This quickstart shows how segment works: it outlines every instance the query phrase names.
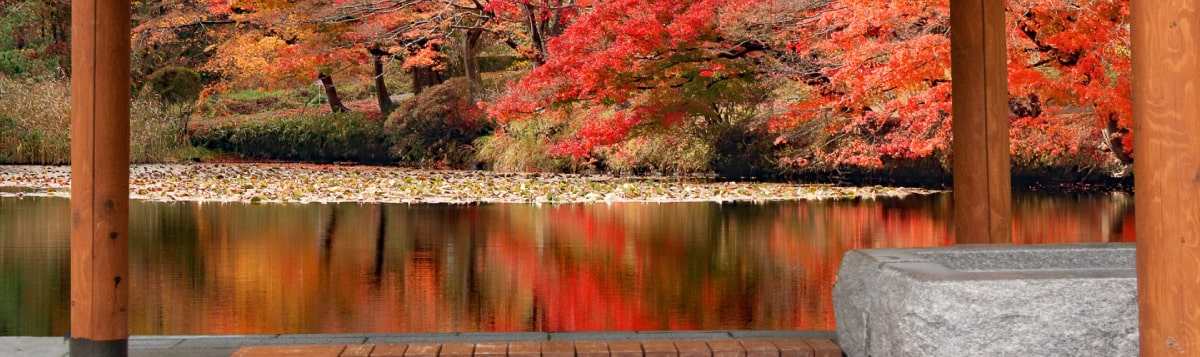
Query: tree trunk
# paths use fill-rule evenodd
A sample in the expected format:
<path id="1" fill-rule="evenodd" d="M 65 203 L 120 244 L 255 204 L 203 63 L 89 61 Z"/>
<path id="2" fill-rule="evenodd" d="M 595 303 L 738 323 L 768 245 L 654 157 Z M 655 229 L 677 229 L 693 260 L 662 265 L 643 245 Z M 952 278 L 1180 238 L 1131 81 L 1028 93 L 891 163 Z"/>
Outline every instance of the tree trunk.
<path id="1" fill-rule="evenodd" d="M 343 105 L 338 94 L 332 78 L 331 76 L 323 72 L 319 72 L 318 77 L 322 84 L 327 95 L 331 111 L 336 113 L 349 112 L 349 109 Z"/>
<path id="2" fill-rule="evenodd" d="M 412 93 L 419 94 L 426 88 L 442 83 L 443 80 L 441 72 L 433 69 L 440 65 L 442 60 L 440 55 L 435 58 L 435 63 L 426 66 L 414 67 L 409 70 L 412 81 Z M 409 48 L 409 56 L 418 54 L 420 52 L 419 48 L 427 46 L 426 42 L 422 41 Z M 436 45 L 432 45 L 431 50 L 441 52 L 440 46 Z"/>
<path id="3" fill-rule="evenodd" d="M 557 37 L 562 34 L 565 29 L 562 12 L 564 8 L 571 4 L 569 4 L 559 0 L 556 5 L 551 16 L 547 19 L 549 25 L 543 25 L 543 31 L 541 36 L 546 39 Z"/>
<path id="4" fill-rule="evenodd" d="M 376 93 L 381 114 L 386 117 L 394 107 L 394 104 L 391 100 L 389 91 L 384 80 L 383 63 L 382 64 L 383 54 L 374 53 L 374 76 Z"/>
<path id="5" fill-rule="evenodd" d="M 413 94 L 419 94 L 426 88 L 442 83 L 442 79 L 440 74 L 432 69 L 432 67 L 416 67 L 411 70 Z"/>
<path id="6" fill-rule="evenodd" d="M 482 86 L 482 79 L 478 61 L 478 57 L 483 30 L 478 28 L 474 28 L 467 31 L 464 37 L 464 65 L 466 74 L 472 85 L 472 92 Z"/>
<path id="7" fill-rule="evenodd" d="M 1122 140 L 1124 135 L 1130 135 L 1128 130 L 1120 129 L 1115 118 L 1110 115 L 1106 127 L 1102 132 L 1105 138 L 1106 142 L 1115 158 L 1124 165 L 1129 165 L 1133 163 L 1133 158 L 1126 151 Z"/>
<path id="8" fill-rule="evenodd" d="M 537 18 L 536 10 L 533 5 L 527 3 L 522 5 L 524 11 L 526 16 L 527 28 L 535 53 L 532 59 L 536 67 L 544 64 L 546 49 L 542 33 L 544 27 L 544 23 L 540 23 Z"/>

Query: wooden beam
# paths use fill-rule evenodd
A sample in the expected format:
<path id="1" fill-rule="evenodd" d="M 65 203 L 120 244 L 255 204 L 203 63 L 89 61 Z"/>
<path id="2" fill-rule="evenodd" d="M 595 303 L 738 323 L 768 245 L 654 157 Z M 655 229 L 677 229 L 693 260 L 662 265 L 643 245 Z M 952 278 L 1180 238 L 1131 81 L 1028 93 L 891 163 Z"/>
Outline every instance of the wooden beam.
<path id="1" fill-rule="evenodd" d="M 1011 198 L 1007 80 L 1006 63 L 1004 0 L 951 0 L 951 41 L 953 117 L 953 147 L 954 213 L 956 240 L 958 244 L 979 243 L 1011 243 Z"/>
<path id="2" fill-rule="evenodd" d="M 1200 54 L 1200 0 L 1164 1 L 1131 1 L 1133 63 L 1133 108 L 1135 152 L 1135 196 L 1140 337 L 1140 350 L 1142 356 L 1193 355 L 1200 353 L 1200 219 L 1200 63 L 1197 58 Z"/>
<path id="3" fill-rule="evenodd" d="M 71 356 L 127 356 L 128 257 L 129 247 L 128 235 L 130 76 L 130 0 L 73 0 L 72 5 L 72 102 L 71 273 Z"/>

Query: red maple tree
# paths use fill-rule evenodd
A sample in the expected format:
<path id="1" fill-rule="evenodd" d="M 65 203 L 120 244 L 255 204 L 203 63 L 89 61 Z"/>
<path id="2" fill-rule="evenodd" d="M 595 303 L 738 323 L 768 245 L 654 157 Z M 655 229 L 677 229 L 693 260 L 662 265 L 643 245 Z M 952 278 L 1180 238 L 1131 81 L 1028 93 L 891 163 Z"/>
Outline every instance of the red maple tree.
<path id="1" fill-rule="evenodd" d="M 797 103 L 791 113 L 774 119 L 772 126 L 790 140 L 789 131 L 820 124 L 828 139 L 815 145 L 810 159 L 833 165 L 845 164 L 877 168 L 892 160 L 939 158 L 944 161 L 949 149 L 951 116 L 949 38 L 954 30 L 949 27 L 949 2 L 942 0 L 895 2 L 841 0 L 812 13 L 813 22 L 790 30 L 800 39 L 792 48 L 811 59 L 808 65 L 817 68 L 802 77 L 810 90 L 808 99 Z M 1102 143 L 1123 164 L 1131 161 L 1128 0 L 1089 1 L 1086 7 L 1073 0 L 1019 0 L 1007 2 L 1010 110 L 1013 140 L 1012 151 L 1019 159 L 1051 161 L 1064 156 L 1100 156 Z M 809 158 L 797 158 L 795 162 L 810 163 Z"/>
<path id="2" fill-rule="evenodd" d="M 585 158 L 598 148 L 614 144 L 652 129 L 688 123 L 703 131 L 720 132 L 719 128 L 746 124 L 744 119 L 753 117 L 769 95 L 764 78 L 777 50 L 755 35 L 754 29 L 779 25 L 743 20 L 772 7 L 779 6 L 776 1 L 762 0 L 735 2 L 713 0 L 657 1 L 622 0 L 597 3 L 579 16 L 563 35 L 550 42 L 547 61 L 510 89 L 510 94 L 490 106 L 490 113 L 502 122 L 540 117 L 577 122 L 573 138 L 554 144 L 554 153 Z M 791 15 L 811 3 L 790 1 Z"/>

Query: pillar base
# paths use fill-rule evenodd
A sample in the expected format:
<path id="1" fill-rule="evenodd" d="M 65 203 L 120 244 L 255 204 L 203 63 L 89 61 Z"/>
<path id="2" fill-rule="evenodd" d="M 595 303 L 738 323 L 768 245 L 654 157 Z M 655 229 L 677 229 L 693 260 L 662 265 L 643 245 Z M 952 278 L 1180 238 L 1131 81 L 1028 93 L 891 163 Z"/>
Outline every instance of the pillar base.
<path id="1" fill-rule="evenodd" d="M 124 357 L 128 356 L 128 340 L 126 339 L 103 341 L 98 341 L 82 338 L 74 338 L 70 340 L 70 355 L 77 357 Z"/>

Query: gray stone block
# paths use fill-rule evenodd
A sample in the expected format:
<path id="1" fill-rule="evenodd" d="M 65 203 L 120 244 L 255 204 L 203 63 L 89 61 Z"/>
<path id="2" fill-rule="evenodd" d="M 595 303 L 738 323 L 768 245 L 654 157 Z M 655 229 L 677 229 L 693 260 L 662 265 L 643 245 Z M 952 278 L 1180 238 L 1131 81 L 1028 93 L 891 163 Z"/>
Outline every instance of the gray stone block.
<path id="1" fill-rule="evenodd" d="M 130 337 L 134 339 L 146 339 L 169 338 L 174 338 L 187 340 L 192 339 L 211 339 L 234 338 L 274 338 L 280 336 L 279 334 L 240 334 L 236 335 L 232 334 L 220 334 L 218 335 L 137 335 Z"/>
<path id="2" fill-rule="evenodd" d="M 549 334 L 542 332 L 505 332 L 501 333 L 487 332 L 471 332 L 469 333 L 460 333 L 458 337 L 460 341 L 452 341 L 455 342 L 471 343 L 484 342 L 541 342 L 549 340 Z"/>
<path id="3" fill-rule="evenodd" d="M 618 341 L 639 340 L 639 334 L 631 331 L 616 331 L 612 332 L 557 332 L 549 334 L 549 341 Z"/>
<path id="4" fill-rule="evenodd" d="M 177 345 L 184 340 L 181 338 L 150 338 L 142 336 L 131 336 L 128 342 L 129 350 L 140 349 L 168 349 Z"/>
<path id="5" fill-rule="evenodd" d="M 822 339 L 831 340 L 836 339 L 836 331 L 818 330 L 737 330 L 729 332 L 734 338 L 739 339 Z"/>
<path id="6" fill-rule="evenodd" d="M 0 337 L 0 356 L 64 356 L 68 354 L 69 350 L 69 343 L 65 341 L 62 337 Z"/>
<path id="7" fill-rule="evenodd" d="M 1137 311 L 1135 259 L 1134 244 L 1078 244 L 1074 245 L 1011 245 L 961 246 L 946 248 L 857 250 L 845 254 L 833 292 L 838 341 L 848 356 L 980 356 L 1003 355 L 1130 356 L 1137 355 Z"/>
<path id="8" fill-rule="evenodd" d="M 365 343 L 374 344 L 392 344 L 425 343 L 453 343 L 464 342 L 457 333 L 407 333 L 403 334 L 390 334 L 368 335 Z"/>
<path id="9" fill-rule="evenodd" d="M 245 346 L 254 346 L 259 345 L 266 339 L 274 338 L 276 335 L 243 335 L 241 336 L 192 336 L 185 339 L 174 347 L 181 349 L 212 349 L 239 348 Z"/>
<path id="10" fill-rule="evenodd" d="M 638 333 L 638 340 L 708 340 L 731 339 L 732 337 L 729 332 L 725 331 L 642 331 Z"/>
<path id="11" fill-rule="evenodd" d="M 276 338 L 264 339 L 258 344 L 263 345 L 351 345 L 364 344 L 368 337 L 363 336 L 353 336 L 349 335 L 342 337 L 327 335 L 282 335 Z"/>
<path id="12" fill-rule="evenodd" d="M 160 357 L 164 356 L 177 357 L 226 357 L 230 356 L 237 351 L 237 348 L 173 348 L 171 349 L 138 349 L 129 351 L 129 357 Z"/>

